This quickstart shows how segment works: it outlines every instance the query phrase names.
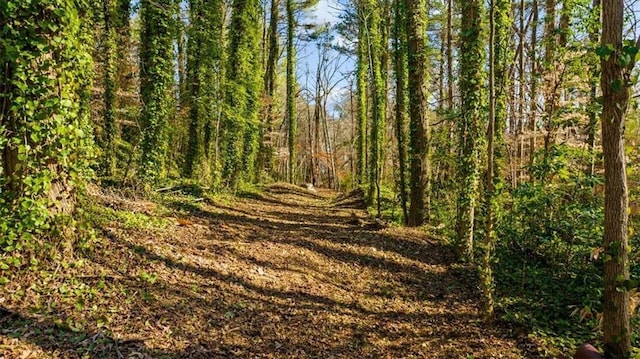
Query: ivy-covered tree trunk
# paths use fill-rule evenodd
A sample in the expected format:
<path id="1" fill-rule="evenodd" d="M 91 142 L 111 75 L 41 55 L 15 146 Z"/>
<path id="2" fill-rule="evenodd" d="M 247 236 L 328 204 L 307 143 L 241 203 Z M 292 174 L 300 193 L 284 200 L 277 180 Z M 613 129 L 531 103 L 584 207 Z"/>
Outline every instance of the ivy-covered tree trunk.
<path id="1" fill-rule="evenodd" d="M 451 111 L 454 106 L 454 81 L 453 72 L 454 72 L 453 57 L 453 0 L 447 0 L 446 40 L 447 46 L 446 54 L 447 70 L 447 109 Z"/>
<path id="2" fill-rule="evenodd" d="M 537 0 L 532 0 L 532 11 L 530 47 L 529 55 L 530 71 L 530 91 L 529 98 L 530 96 L 528 123 L 528 129 L 530 137 L 529 144 L 529 165 L 533 164 L 536 145 L 537 128 L 538 96 L 539 67 L 536 52 L 537 47 L 539 14 L 538 5 Z M 530 172 L 529 180 L 533 182 L 534 176 Z M 521 173 L 522 169 L 518 172 Z M 522 158 L 523 154 L 520 157 Z"/>
<path id="3" fill-rule="evenodd" d="M 623 0 L 602 0 L 602 33 L 600 53 L 602 74 L 600 84 L 603 95 L 602 140 L 604 156 L 605 188 L 604 248 L 606 255 L 604 261 L 604 275 L 605 285 L 602 328 L 604 336 L 605 352 L 609 358 L 627 358 L 631 350 L 631 334 L 629 304 L 629 293 L 625 285 L 629 278 L 628 241 L 628 193 L 624 139 L 625 114 L 627 109 L 631 84 L 630 74 L 638 51 L 637 45 L 632 42 L 623 45 Z"/>
<path id="4" fill-rule="evenodd" d="M 599 105 L 597 101 L 598 93 L 597 88 L 600 71 L 599 65 L 595 59 L 590 60 L 590 75 L 589 82 L 590 86 L 589 99 L 587 107 L 587 111 L 589 120 L 586 128 L 587 138 L 587 146 L 588 144 L 591 159 L 587 171 L 589 175 L 594 176 L 596 169 L 596 136 L 598 124 L 599 110 Z M 589 29 L 589 40 L 594 48 L 596 47 L 599 41 L 601 5 L 601 0 L 592 0 L 592 8 L 590 13 L 588 29 Z"/>
<path id="5" fill-rule="evenodd" d="M 256 0 L 235 0 L 232 5 L 232 15 L 229 27 L 229 42 L 226 78 L 226 101 L 222 132 L 223 169 L 222 173 L 223 179 L 229 187 L 235 187 L 240 179 L 253 182 L 255 173 L 255 163 L 258 146 L 259 123 L 258 119 L 259 105 L 259 96 L 261 92 L 260 80 L 262 76 L 260 49 L 261 26 L 260 13 L 260 2 Z"/>
<path id="6" fill-rule="evenodd" d="M 286 112 L 288 124 L 288 147 L 289 151 L 288 168 L 288 179 L 291 184 L 295 179 L 296 155 L 295 150 L 295 142 L 297 130 L 295 94 L 296 90 L 295 57 L 294 35 L 295 29 L 294 7 L 293 0 L 286 0 L 287 32 L 287 38 L 286 43 L 287 47 L 286 68 Z"/>
<path id="7" fill-rule="evenodd" d="M 555 63 L 557 51 L 558 41 L 556 21 L 556 0 L 545 0 L 545 10 L 544 45 L 545 50 L 544 61 L 544 108 L 545 106 L 544 117 L 545 132 L 544 139 L 544 155 L 546 159 L 549 154 L 550 148 L 554 143 L 556 114 L 558 98 L 558 89 L 559 73 Z"/>
<path id="8" fill-rule="evenodd" d="M 408 84 L 407 61 L 407 41 L 406 32 L 407 24 L 405 3 L 400 0 L 395 0 L 394 5 L 394 25 L 393 29 L 394 33 L 394 60 L 396 87 L 396 95 L 395 122 L 396 137 L 398 148 L 398 169 L 397 184 L 399 188 L 400 196 L 400 202 L 403 213 L 403 223 L 408 224 L 408 193 L 406 180 L 407 176 L 408 143 L 407 138 L 408 130 L 407 126 L 409 109 L 408 104 L 407 88 Z"/>
<path id="9" fill-rule="evenodd" d="M 188 91 L 187 89 L 189 85 L 188 83 L 187 66 L 188 58 L 187 51 L 188 51 L 186 42 L 188 37 L 187 33 L 187 25 L 183 17 L 183 11 L 181 7 L 182 0 L 175 0 L 178 8 L 175 14 L 176 18 L 175 34 L 176 36 L 176 55 L 177 89 L 177 98 L 180 106 L 186 104 Z M 189 21 L 193 21 L 194 19 L 190 17 Z M 189 7 L 193 6 L 189 3 Z M 192 29 L 192 24 L 190 26 Z"/>
<path id="10" fill-rule="evenodd" d="M 120 140 L 137 143 L 139 140 L 139 130 L 138 126 L 139 110 L 141 105 L 139 97 L 138 66 L 139 60 L 132 56 L 137 46 L 137 41 L 135 41 L 131 33 L 131 2 L 128 0 L 109 0 L 115 3 L 115 9 L 112 14 L 112 19 L 113 27 L 117 34 L 116 40 L 117 44 L 117 48 L 115 57 L 116 75 L 116 85 L 117 89 L 116 94 L 116 142 L 115 151 L 119 150 L 117 144 Z M 128 173 L 130 162 L 124 171 L 123 176 Z M 136 154 L 130 152 L 129 155 L 131 160 Z M 133 127 L 131 124 L 137 124 Z"/>
<path id="11" fill-rule="evenodd" d="M 489 69 L 489 114 L 487 136 L 487 166 L 485 176 L 485 205 L 486 211 L 484 244 L 480 272 L 481 284 L 484 300 L 484 321 L 491 322 L 494 318 L 494 284 L 492 267 L 493 251 L 496 245 L 496 229 L 500 221 L 500 209 L 503 205 L 500 201 L 503 185 L 502 175 L 506 154 L 504 139 L 507 120 L 507 90 L 509 86 L 509 71 L 512 55 L 509 42 L 509 30 L 512 23 L 511 14 L 511 0 L 492 0 L 490 14 Z"/>
<path id="12" fill-rule="evenodd" d="M 116 80 L 117 70 L 115 57 L 117 53 L 116 32 L 113 26 L 112 15 L 113 9 L 111 0 L 103 0 L 104 42 L 104 111 L 103 117 L 104 121 L 104 129 L 102 141 L 103 159 L 102 168 L 106 177 L 112 176 L 115 170 L 116 162 L 115 143 L 117 138 L 116 115 L 116 95 L 117 87 Z"/>
<path id="13" fill-rule="evenodd" d="M 409 150 L 410 170 L 410 179 L 409 186 L 411 190 L 411 198 L 408 216 L 408 226 L 419 226 L 425 223 L 428 211 L 426 207 L 426 200 L 429 168 L 428 155 L 428 135 L 429 125 L 427 115 L 428 74 L 427 69 L 428 58 L 427 53 L 427 36 L 426 32 L 427 26 L 426 0 L 405 0 L 407 12 L 408 75 L 410 145 Z"/>
<path id="14" fill-rule="evenodd" d="M 386 84 L 383 75 L 385 71 L 382 60 L 386 49 L 386 44 L 383 40 L 382 29 L 383 22 L 381 16 L 382 10 L 376 1 L 368 1 L 367 5 L 369 17 L 368 27 L 369 63 L 372 81 L 371 85 L 372 109 L 372 115 L 370 139 L 369 170 L 369 189 L 368 198 L 372 201 L 375 195 L 377 206 L 377 211 L 378 217 L 381 213 L 380 202 L 380 181 L 383 158 L 383 146 L 386 118 Z"/>
<path id="15" fill-rule="evenodd" d="M 141 98 L 144 105 L 142 111 L 142 131 L 140 169 L 140 178 L 148 185 L 163 177 L 165 172 L 165 161 L 167 145 L 167 125 L 173 88 L 173 35 L 172 31 L 175 9 L 173 0 L 140 0 L 140 15 L 142 23 L 140 58 L 140 85 Z"/>
<path id="16" fill-rule="evenodd" d="M 85 2 L 50 1 L 8 1 L 6 6 L 0 6 L 0 31 L 2 38 L 0 45 L 0 63 L 2 67 L 0 86 L 0 231 L 0 248 L 11 257 L 11 252 L 30 244 L 18 240 L 41 234 L 52 227 L 52 219 L 59 214 L 68 214 L 74 209 L 77 191 L 82 188 L 88 174 L 89 162 L 94 152 L 88 121 L 92 65 L 89 49 L 92 44 L 83 24 L 89 17 L 81 19 L 78 13 L 86 13 L 90 10 Z"/>
<path id="17" fill-rule="evenodd" d="M 260 171 L 265 171 L 269 176 L 273 176 L 274 172 L 274 151 L 272 133 L 273 135 L 273 125 L 275 121 L 275 116 L 276 100 L 275 95 L 277 79 L 277 65 L 279 54 L 278 28 L 279 20 L 279 0 L 271 0 L 270 16 L 268 34 L 268 53 L 264 79 L 264 91 L 266 98 L 263 133 L 261 140 L 261 152 Z"/>
<path id="18" fill-rule="evenodd" d="M 484 60 L 483 50 L 484 46 L 480 38 L 481 30 L 481 4 L 479 0 L 467 0 L 461 1 L 462 15 L 461 23 L 460 72 L 459 87 L 462 101 L 461 110 L 461 117 L 458 121 L 458 127 L 460 151 L 458 173 L 459 191 L 458 195 L 456 224 L 457 234 L 457 244 L 460 255 L 471 262 L 473 258 L 475 211 L 478 197 L 479 177 L 480 145 L 482 141 L 481 121 L 482 91 L 483 81 L 481 73 Z"/>
<path id="19" fill-rule="evenodd" d="M 367 81 L 369 69 L 369 60 L 367 34 L 367 30 L 368 22 L 363 1 L 358 1 L 357 6 L 358 28 L 356 78 L 357 106 L 357 130 L 356 153 L 356 182 L 358 186 L 362 186 L 365 182 L 365 175 L 367 171 L 367 112 L 367 106 L 368 102 L 367 97 Z"/>
<path id="20" fill-rule="evenodd" d="M 214 165 L 211 150 L 213 140 L 216 114 L 220 105 L 217 94 L 219 81 L 221 76 L 220 71 L 222 67 L 222 22 L 223 6 L 222 1 L 215 1 L 190 0 L 190 25 L 188 30 L 186 82 L 184 101 L 189 107 L 189 134 L 187 150 L 183 172 L 186 177 L 197 178 L 206 183 L 213 183 Z"/>

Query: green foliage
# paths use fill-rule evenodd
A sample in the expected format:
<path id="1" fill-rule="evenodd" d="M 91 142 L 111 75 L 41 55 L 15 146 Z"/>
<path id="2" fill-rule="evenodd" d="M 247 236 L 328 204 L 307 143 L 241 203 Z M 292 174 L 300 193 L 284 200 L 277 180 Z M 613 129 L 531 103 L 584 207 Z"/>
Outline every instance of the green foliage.
<path id="1" fill-rule="evenodd" d="M 113 10 L 109 1 L 103 1 L 104 35 L 103 44 L 104 56 L 104 76 L 103 80 L 104 86 L 104 130 L 103 137 L 100 142 L 103 154 L 102 169 L 104 173 L 107 177 L 112 176 L 116 165 L 116 153 L 115 149 L 117 138 L 116 115 L 116 95 L 117 87 L 116 78 L 117 72 L 116 59 L 117 51 L 116 36 L 116 31 L 113 26 Z"/>
<path id="2" fill-rule="evenodd" d="M 479 164 L 483 137 L 482 133 L 481 114 L 484 79 L 481 71 L 484 58 L 482 38 L 482 18 L 480 2 L 475 0 L 461 2 L 462 9 L 460 75 L 459 86 L 462 99 L 460 119 L 458 121 L 458 130 L 460 151 L 458 165 L 459 187 L 456 224 L 457 234 L 457 245 L 459 249 L 459 254 L 469 260 L 473 258 L 473 231 L 474 213 L 478 196 L 480 173 Z"/>
<path id="3" fill-rule="evenodd" d="M 191 0 L 190 5 L 190 22 L 188 30 L 187 59 L 188 98 L 189 104 L 189 125 L 188 146 L 183 171 L 183 175 L 188 178 L 196 178 L 208 184 L 219 182 L 218 172 L 214 158 L 216 135 L 215 131 L 222 105 L 222 98 L 220 88 L 224 77 L 222 62 L 222 18 L 223 10 L 221 1 L 205 2 L 197 0 Z"/>
<path id="4" fill-rule="evenodd" d="M 255 173 L 254 168 L 258 144 L 259 122 L 258 118 L 261 74 L 262 70 L 260 60 L 260 2 L 253 0 L 235 0 L 232 5 L 232 14 L 229 26 L 229 35 L 228 58 L 225 87 L 225 104 L 222 119 L 221 147 L 222 179 L 226 185 L 232 188 L 236 186 L 241 179 L 253 182 Z"/>
<path id="5" fill-rule="evenodd" d="M 356 156 L 356 184 L 361 185 L 365 184 L 366 162 L 366 150 L 367 118 L 367 76 L 369 68 L 367 37 L 365 22 L 365 15 L 363 10 L 363 6 L 358 6 L 358 29 L 357 52 L 356 84 L 357 98 L 357 123 Z"/>
<path id="6" fill-rule="evenodd" d="M 175 0 L 142 0 L 140 12 L 142 24 L 140 58 L 141 66 L 140 76 L 141 82 L 140 90 L 142 101 L 144 105 L 142 112 L 142 131 L 140 167 L 139 178 L 149 185 L 165 176 L 165 161 L 168 131 L 167 127 L 171 106 L 171 93 L 173 89 L 173 32 L 175 5 Z"/>
<path id="7" fill-rule="evenodd" d="M 0 94 L 1 121 L 0 126 L 2 163 L 0 169 L 0 246 L 4 253 L 0 263 L 19 265 L 24 261 L 17 252 L 26 249 L 33 250 L 38 236 L 48 234 L 71 222 L 60 218 L 72 211 L 78 193 L 82 191 L 86 178 L 91 175 L 89 168 L 94 154 L 92 138 L 88 123 L 92 63 L 88 50 L 91 40 L 80 16 L 87 8 L 85 1 L 53 0 L 33 1 L 5 1 L 0 6 L 0 18 L 5 19 L 0 28 L 0 58 L 3 64 L 3 79 Z"/>
<path id="8" fill-rule="evenodd" d="M 371 97 L 372 101 L 371 122 L 371 128 L 369 138 L 369 187 L 368 196 L 370 201 L 372 201 L 375 193 L 378 206 L 378 215 L 380 215 L 380 177 L 382 169 L 383 153 L 386 123 L 386 103 L 387 99 L 386 90 L 386 72 L 384 58 L 387 48 L 387 40 L 384 33 L 382 13 L 383 9 L 376 1 L 369 1 L 365 4 L 368 17 L 367 28 L 367 37 L 369 48 L 367 61 L 370 63 L 371 81 Z"/>
<path id="9" fill-rule="evenodd" d="M 522 183 L 514 190 L 511 207 L 498 229 L 498 238 L 496 274 L 497 286 L 503 318 L 526 326 L 532 329 L 535 335 L 556 346 L 572 347 L 590 338 L 597 323 L 597 315 L 602 309 L 602 289 L 604 284 L 601 272 L 604 254 L 599 249 L 602 241 L 604 215 L 601 189 L 603 178 L 584 175 L 584 163 L 589 161 L 589 154 L 584 150 L 564 145 L 555 145 L 545 160 L 543 153 L 539 153 L 531 169 L 537 178 L 536 182 Z"/>
<path id="10" fill-rule="evenodd" d="M 401 199 L 397 193 L 396 187 L 396 183 L 382 183 L 380 186 L 380 199 L 379 208 L 380 212 L 379 217 L 387 221 L 400 225 L 404 225 L 403 211 L 400 203 Z M 375 206 L 372 205 L 368 207 L 368 213 L 375 213 L 379 210 L 377 202 Z"/>

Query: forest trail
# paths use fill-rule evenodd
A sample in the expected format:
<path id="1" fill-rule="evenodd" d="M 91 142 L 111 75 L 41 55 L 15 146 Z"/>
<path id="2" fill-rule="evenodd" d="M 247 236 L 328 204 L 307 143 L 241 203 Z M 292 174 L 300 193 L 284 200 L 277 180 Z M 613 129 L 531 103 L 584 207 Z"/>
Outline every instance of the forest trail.
<path id="1" fill-rule="evenodd" d="M 20 286 L 20 278 L 11 282 L 0 302 L 0 352 L 7 358 L 75 357 L 142 358 L 513 358 L 532 357 L 527 345 L 505 329 L 484 327 L 480 319 L 476 279 L 471 269 L 455 263 L 447 248 L 416 230 L 381 226 L 366 218 L 366 212 L 358 208 L 358 198 L 331 199 L 336 193 L 311 191 L 287 185 L 274 185 L 260 193 L 229 201 L 203 200 L 184 196 L 165 203 L 162 211 L 153 202 L 111 201 L 107 205 L 153 213 L 146 228 L 134 228 L 113 220 L 105 224 L 103 232 L 106 239 L 85 255 L 81 265 L 55 269 L 71 284 L 61 284 L 39 278 L 34 279 L 46 287 L 66 285 L 75 296 L 53 291 L 45 297 Z M 166 226 L 156 229 L 154 215 Z M 19 298 L 14 293 L 25 291 Z"/>

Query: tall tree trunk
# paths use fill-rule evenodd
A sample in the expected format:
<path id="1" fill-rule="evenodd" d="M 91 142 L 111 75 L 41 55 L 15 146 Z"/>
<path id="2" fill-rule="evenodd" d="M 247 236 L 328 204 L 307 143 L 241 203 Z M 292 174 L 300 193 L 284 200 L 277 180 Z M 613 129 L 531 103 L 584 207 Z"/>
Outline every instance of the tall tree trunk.
<path id="1" fill-rule="evenodd" d="M 295 143 L 297 128 L 296 116 L 295 91 L 296 78 L 295 69 L 295 59 L 294 36 L 295 27 L 294 8 L 293 0 L 286 0 L 287 32 L 287 38 L 286 42 L 287 46 L 286 71 L 286 112 L 288 123 L 288 139 L 289 155 L 288 178 L 289 182 L 293 183 L 295 179 L 295 166 L 296 162 Z"/>
<path id="2" fill-rule="evenodd" d="M 367 32 L 368 22 L 363 1 L 357 1 L 358 30 L 357 53 L 356 85 L 357 99 L 357 129 L 356 152 L 356 176 L 355 180 L 358 186 L 364 185 L 367 171 L 367 163 L 366 159 L 367 149 L 367 142 L 366 140 L 368 131 L 367 127 L 367 106 L 368 102 L 367 95 L 367 77 L 369 70 L 369 56 L 367 36 Z"/>
<path id="3" fill-rule="evenodd" d="M 426 33 L 427 23 L 426 0 L 405 0 L 407 12 L 408 76 L 410 145 L 409 149 L 410 167 L 410 178 L 411 198 L 408 219 L 408 226 L 419 226 L 425 223 L 428 211 L 426 204 L 429 168 L 428 155 L 428 137 L 429 125 L 427 116 L 428 74 L 426 66 L 428 62 L 427 49 L 427 37 Z"/>
<path id="4" fill-rule="evenodd" d="M 277 67 L 279 52 L 278 39 L 279 7 L 279 0 L 271 0 L 271 4 L 268 35 L 268 54 L 265 73 L 265 82 L 264 89 L 267 99 L 264 129 L 262 140 L 262 161 L 260 169 L 265 171 L 268 175 L 273 176 L 274 172 L 273 163 L 274 152 L 273 145 L 273 125 L 275 121 L 275 99 Z"/>
<path id="5" fill-rule="evenodd" d="M 178 92 L 177 97 L 180 105 L 186 105 L 188 89 L 187 67 L 187 57 L 186 34 L 186 25 L 182 17 L 182 10 L 180 7 L 176 14 L 176 48 L 177 56 L 176 60 L 177 62 Z M 180 1 L 177 1 L 177 5 L 180 6 Z"/>
<path id="6" fill-rule="evenodd" d="M 407 93 L 407 47 L 406 28 L 407 24 L 405 3 L 400 0 L 396 0 L 394 6 L 395 10 L 394 23 L 394 55 L 396 90 L 395 126 L 398 149 L 398 156 L 399 172 L 397 178 L 397 184 L 399 188 L 400 196 L 400 202 L 403 214 L 403 223 L 408 224 L 408 210 L 407 206 L 408 194 L 406 181 L 407 175 L 406 165 L 407 161 L 407 116 L 408 112 Z M 443 87 L 444 71 L 441 71 L 441 91 Z M 443 104 L 442 97 L 440 103 Z"/>
<path id="7" fill-rule="evenodd" d="M 515 140 L 515 144 L 517 147 L 517 155 L 512 157 L 516 160 L 513 161 L 512 168 L 516 171 L 512 171 L 512 182 L 513 188 L 516 188 L 520 180 L 523 164 L 522 158 L 524 157 L 523 151 L 525 115 L 525 89 L 526 85 L 525 78 L 525 45 L 526 41 L 525 10 L 525 0 L 520 0 L 518 17 L 519 21 L 518 65 L 518 116 L 512 116 L 512 120 L 510 124 L 510 132 Z"/>
<path id="8" fill-rule="evenodd" d="M 167 143 L 167 128 L 170 93 L 173 89 L 173 39 L 172 28 L 174 4 L 174 0 L 142 0 L 140 4 L 141 19 L 142 23 L 140 60 L 141 98 L 144 105 L 142 112 L 142 120 L 143 126 L 141 148 L 140 177 L 149 185 L 164 176 L 164 172 Z"/>
<path id="9" fill-rule="evenodd" d="M 81 2 L 57 0 L 45 2 L 38 1 L 26 2 L 4 2 L 0 9 L 3 33 L 0 55 L 0 161 L 0 216 L 3 227 L 0 247 L 8 252 L 10 246 L 19 247 L 23 245 L 22 239 L 35 233 L 50 233 L 59 226 L 54 219 L 57 214 L 70 215 L 75 205 L 75 195 L 85 182 L 90 163 L 89 154 L 94 153 L 93 143 L 88 135 L 92 130 L 88 121 L 92 64 L 89 48 L 93 45 L 89 30 L 93 25 L 93 11 Z M 64 228 L 60 233 L 68 233 L 69 228 Z M 98 7 L 96 15 L 101 14 Z"/>
<path id="10" fill-rule="evenodd" d="M 555 117 L 557 102 L 558 69 L 555 68 L 555 63 L 558 41 L 556 22 L 556 13 L 555 8 L 556 4 L 556 0 L 546 0 L 545 5 L 545 12 L 544 45 L 545 50 L 544 63 L 544 103 L 545 109 L 544 118 L 545 124 L 544 147 L 544 155 L 546 160 L 549 153 L 550 147 L 553 145 L 555 133 Z"/>
<path id="11" fill-rule="evenodd" d="M 537 27 L 539 19 L 538 0 L 532 0 L 532 25 L 530 45 L 529 60 L 531 69 L 530 74 L 530 98 L 528 122 L 528 127 L 530 139 L 529 144 L 529 165 L 533 164 L 536 145 L 537 126 L 538 96 L 538 62 L 536 54 L 537 48 Z M 534 181 L 534 177 L 530 174 L 529 180 Z"/>
<path id="12" fill-rule="evenodd" d="M 481 6 L 479 0 L 466 0 L 461 2 L 462 10 L 461 43 L 460 76 L 459 87 L 462 100 L 461 117 L 458 124 L 459 136 L 461 150 L 459 162 L 459 179 L 460 189 L 458 195 L 456 224 L 457 234 L 457 242 L 460 255 L 471 262 L 473 258 L 475 210 L 478 196 L 479 178 L 479 172 L 481 129 L 481 100 L 483 83 L 481 72 L 484 57 L 482 52 L 484 47 L 480 40 L 481 24 Z"/>
<path id="13" fill-rule="evenodd" d="M 483 256 L 481 264 L 481 286 L 484 298 L 484 316 L 487 323 L 494 320 L 494 287 L 492 269 L 493 251 L 497 241 L 495 229 L 499 225 L 501 204 L 500 199 L 503 185 L 502 172 L 505 158 L 504 137 L 507 120 L 507 89 L 510 85 L 508 72 L 512 56 L 509 41 L 509 29 L 511 25 L 511 2 L 507 0 L 493 0 L 491 4 L 490 25 L 490 49 L 489 100 L 489 119 L 487 135 L 487 167 L 485 175 L 485 205 L 486 211 Z"/>
<path id="14" fill-rule="evenodd" d="M 496 188 L 494 183 L 495 169 L 495 164 L 494 160 L 496 124 L 497 120 L 496 115 L 496 100 L 495 96 L 496 92 L 495 88 L 496 78 L 496 50 L 497 44 L 496 37 L 496 0 L 492 0 L 490 5 L 489 24 L 489 112 L 487 135 L 487 166 L 485 174 L 485 190 L 486 222 L 482 261 L 480 265 L 480 286 L 482 290 L 484 306 L 484 318 L 486 322 L 492 322 L 494 317 L 493 278 L 491 261 L 495 237 L 495 209 L 494 205 Z"/>
<path id="15" fill-rule="evenodd" d="M 190 7 L 190 21 L 191 23 L 188 40 L 187 49 L 186 69 L 181 71 L 188 72 L 189 96 L 189 120 L 187 146 L 187 150 L 184 163 L 183 175 L 188 178 L 192 178 L 197 159 L 199 156 L 200 143 L 199 139 L 200 129 L 200 104 L 199 97 L 201 96 L 200 85 L 200 61 L 203 55 L 200 32 L 204 24 L 202 22 L 202 4 L 201 0 L 191 0 L 189 5 Z M 180 100 L 181 104 L 187 104 L 186 90 L 187 86 L 186 72 L 179 75 Z M 178 55 L 179 53 L 178 67 L 180 67 L 181 55 L 182 50 L 179 44 L 183 41 L 179 37 L 178 42 Z"/>
<path id="16" fill-rule="evenodd" d="M 593 177 L 595 173 L 596 155 L 595 151 L 596 147 L 596 135 L 598 122 L 598 118 L 597 93 L 598 78 L 600 74 L 600 70 L 598 65 L 595 61 L 591 62 L 590 75 L 590 90 L 589 94 L 590 96 L 587 107 L 589 121 L 588 122 L 586 131 L 587 133 L 587 144 L 589 148 L 590 156 L 590 163 L 586 172 Z M 591 21 L 593 23 L 600 23 L 600 17 L 601 11 L 600 0 L 592 0 Z M 598 43 L 599 32 L 599 28 L 595 26 L 589 31 L 589 39 L 593 47 L 596 47 Z"/>
<path id="17" fill-rule="evenodd" d="M 453 34 L 452 36 L 453 26 L 452 22 L 453 16 L 453 0 L 447 0 L 447 16 L 446 27 L 447 55 L 447 107 L 449 110 L 453 110 L 454 98 L 453 100 L 454 92 L 453 62 Z"/>
<path id="18" fill-rule="evenodd" d="M 261 31 L 260 0 L 234 0 L 232 4 L 232 15 L 228 26 L 229 30 L 228 59 L 225 86 L 226 104 L 225 113 L 222 123 L 222 133 L 223 163 L 222 176 L 228 187 L 235 188 L 241 179 L 250 182 L 255 182 L 256 166 L 256 155 L 258 151 L 259 131 L 259 100 L 261 92 L 262 66 L 260 51 Z"/>
<path id="19" fill-rule="evenodd" d="M 104 134 L 102 142 L 103 152 L 103 166 L 104 174 L 108 177 L 112 176 L 115 170 L 116 164 L 115 144 L 117 136 L 116 119 L 116 95 L 117 87 L 116 80 L 117 71 L 115 58 L 117 50 L 116 37 L 116 33 L 113 26 L 112 15 L 112 4 L 110 0 L 103 0 L 104 40 Z"/>
<path id="20" fill-rule="evenodd" d="M 322 110 L 321 106 L 322 98 L 322 84 L 321 71 L 325 62 L 324 49 L 319 47 L 318 50 L 319 54 L 316 72 L 315 103 L 314 109 L 313 126 L 312 147 L 310 148 L 312 161 L 312 166 L 311 170 L 312 174 L 312 183 L 314 186 L 319 185 L 323 182 L 320 178 L 320 139 Z"/>
<path id="21" fill-rule="evenodd" d="M 386 82 L 384 76 L 385 71 L 383 58 L 386 51 L 386 44 L 383 40 L 383 23 L 381 14 L 382 10 L 378 2 L 369 0 L 367 3 L 369 18 L 370 20 L 367 27 L 369 50 L 369 62 L 371 77 L 372 105 L 372 115 L 370 139 L 369 170 L 369 190 L 368 197 L 371 201 L 376 197 L 377 211 L 377 215 L 381 216 L 381 208 L 379 192 L 380 189 L 381 171 L 383 159 L 383 146 L 386 117 Z"/>
<path id="22" fill-rule="evenodd" d="M 626 173 L 626 162 L 624 144 L 624 118 L 628 103 L 631 83 L 630 76 L 634 61 L 633 57 L 639 44 L 623 46 L 622 39 L 624 0 L 603 0 L 602 5 L 602 30 L 601 49 L 612 49 L 611 53 L 604 54 L 601 58 L 602 75 L 600 84 L 603 94 L 602 137 L 604 157 L 605 183 L 604 249 L 608 255 L 604 263 L 605 288 L 603 314 L 603 330 L 606 355 L 612 358 L 626 358 L 630 353 L 631 347 L 630 334 L 629 292 L 624 287 L 624 281 L 629 280 L 628 243 L 628 193 Z"/>

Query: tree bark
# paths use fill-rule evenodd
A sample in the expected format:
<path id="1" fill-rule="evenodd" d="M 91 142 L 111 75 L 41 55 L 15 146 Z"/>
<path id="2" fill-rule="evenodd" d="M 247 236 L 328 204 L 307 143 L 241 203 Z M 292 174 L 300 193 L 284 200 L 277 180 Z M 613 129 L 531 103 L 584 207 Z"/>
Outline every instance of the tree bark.
<path id="1" fill-rule="evenodd" d="M 406 32 L 406 10 L 404 2 L 400 0 L 395 1 L 394 43 L 395 47 L 394 52 L 394 57 L 396 85 L 396 100 L 395 117 L 396 121 L 395 126 L 398 149 L 398 157 L 399 171 L 397 179 L 400 195 L 400 203 L 403 214 L 403 223 L 408 224 L 408 209 L 407 207 L 408 195 L 406 179 L 407 171 L 406 167 L 407 157 L 407 115 L 408 111 L 407 94 L 407 55 Z M 441 75 L 441 95 L 442 91 L 444 74 L 442 70 Z M 443 104 L 442 97 L 440 103 Z"/>
<path id="2" fill-rule="evenodd" d="M 410 146 L 409 150 L 410 168 L 410 179 L 409 186 L 411 190 L 411 198 L 408 217 L 408 226 L 419 226 L 425 223 L 428 211 L 426 203 L 429 167 L 428 156 L 428 133 L 429 125 L 427 115 L 428 75 L 426 67 L 428 62 L 426 29 L 427 21 L 425 0 L 405 0 L 407 11 L 408 67 L 408 77 L 410 129 Z"/>
<path id="3" fill-rule="evenodd" d="M 296 106 L 295 101 L 295 58 L 294 35 L 295 28 L 294 7 L 293 0 L 286 0 L 287 32 L 286 84 L 286 111 L 288 123 L 288 138 L 289 154 L 288 177 L 289 182 L 293 183 L 295 179 L 295 166 L 296 162 L 295 145 L 297 126 L 295 110 Z"/>
<path id="4" fill-rule="evenodd" d="M 630 74 L 634 59 L 627 67 L 621 64 L 624 53 L 622 41 L 623 11 L 623 0 L 604 0 L 602 11 L 602 35 L 601 44 L 603 48 L 612 48 L 612 54 L 601 57 L 602 74 L 600 83 L 603 94 L 602 139 L 604 156 L 605 184 L 604 248 L 607 255 L 604 260 L 605 289 L 603 315 L 603 331 L 606 357 L 625 358 L 629 355 L 631 348 L 630 335 L 629 292 L 623 288 L 624 281 L 629 279 L 628 248 L 628 194 L 626 172 L 626 161 L 624 149 L 624 118 L 629 99 Z"/>
<path id="5" fill-rule="evenodd" d="M 459 181 L 460 189 L 458 193 L 456 226 L 458 250 L 460 256 L 471 262 L 473 258 L 475 212 L 478 196 L 479 179 L 480 143 L 482 138 L 481 123 L 481 97 L 483 84 L 481 71 L 484 58 L 483 50 L 484 46 L 480 40 L 481 26 L 481 5 L 479 0 L 464 0 L 462 4 L 462 22 L 461 31 L 462 35 L 460 52 L 462 56 L 460 60 L 460 83 L 459 87 L 462 100 L 461 117 L 458 122 L 459 135 L 461 151 L 459 161 Z"/>

